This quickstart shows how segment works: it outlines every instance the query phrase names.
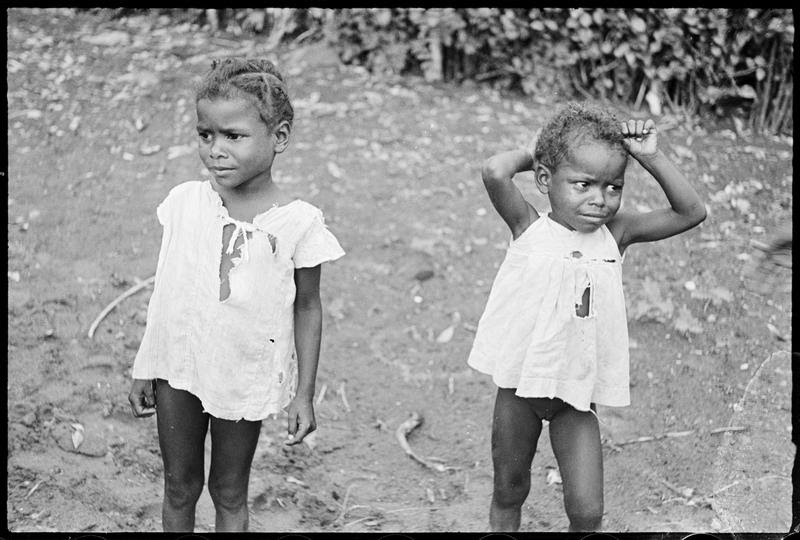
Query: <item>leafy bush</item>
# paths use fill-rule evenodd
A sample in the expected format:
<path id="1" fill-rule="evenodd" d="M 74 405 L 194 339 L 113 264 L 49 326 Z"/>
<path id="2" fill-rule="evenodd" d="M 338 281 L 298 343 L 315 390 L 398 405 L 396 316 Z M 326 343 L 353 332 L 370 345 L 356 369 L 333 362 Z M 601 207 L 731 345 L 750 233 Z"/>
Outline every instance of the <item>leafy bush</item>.
<path id="1" fill-rule="evenodd" d="M 669 108 L 697 112 L 735 113 L 746 117 L 754 130 L 785 133 L 792 130 L 793 62 L 794 20 L 789 9 L 726 9 L 674 8 L 670 9 L 462 8 L 354 8 L 334 10 L 317 9 L 265 10 L 292 14 L 293 24 L 286 37 L 314 35 L 332 42 L 344 62 L 357 63 L 377 72 L 417 73 L 431 80 L 473 80 L 530 94 L 553 93 L 619 101 L 638 108 L 644 103 L 665 103 Z M 246 20 L 243 10 L 233 10 L 235 20 Z"/>

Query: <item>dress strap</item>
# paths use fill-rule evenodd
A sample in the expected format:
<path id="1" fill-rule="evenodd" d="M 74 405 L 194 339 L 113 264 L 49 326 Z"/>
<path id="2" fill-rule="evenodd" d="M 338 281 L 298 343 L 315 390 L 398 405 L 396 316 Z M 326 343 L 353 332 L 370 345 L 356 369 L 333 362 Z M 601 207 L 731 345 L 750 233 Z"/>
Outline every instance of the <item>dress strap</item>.
<path id="1" fill-rule="evenodd" d="M 249 222 L 241 221 L 232 218 L 225 213 L 219 211 L 218 216 L 225 224 L 233 224 L 235 228 L 232 234 L 226 250 L 229 255 L 233 253 L 237 239 L 240 235 L 243 239 L 242 250 L 242 256 L 244 260 L 249 260 L 249 244 L 248 233 L 253 233 L 257 231 L 263 232 L 268 236 L 273 253 L 274 254 L 276 250 L 276 246 L 274 240 L 274 236 L 259 226 Z"/>

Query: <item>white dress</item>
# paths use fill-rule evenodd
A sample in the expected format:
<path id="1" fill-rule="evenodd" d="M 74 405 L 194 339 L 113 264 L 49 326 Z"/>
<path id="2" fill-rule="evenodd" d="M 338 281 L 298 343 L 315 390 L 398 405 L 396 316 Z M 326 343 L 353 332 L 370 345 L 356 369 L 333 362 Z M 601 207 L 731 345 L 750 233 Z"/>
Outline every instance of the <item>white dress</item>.
<path id="1" fill-rule="evenodd" d="M 175 186 L 156 210 L 163 232 L 154 288 L 149 304 L 146 329 L 133 365 L 132 376 L 137 379 L 165 378 L 173 388 L 189 391 L 200 399 L 205 412 L 222 419 L 255 421 L 280 412 L 294 397 L 297 382 L 293 306 L 296 292 L 293 276 L 295 268 L 312 267 L 341 257 L 344 253 L 336 239 L 326 228 L 321 210 L 299 199 L 256 215 L 252 223 L 233 220 L 209 182 L 192 181 Z M 220 266 L 222 253 L 223 226 L 235 224 L 230 247 L 239 236 L 243 237 L 241 248 L 228 275 L 230 294 L 220 301 Z"/>
<path id="2" fill-rule="evenodd" d="M 558 397 L 579 410 L 588 410 L 591 403 L 613 406 L 629 406 L 629 364 L 627 324 L 621 274 L 621 256 L 616 242 L 605 225 L 590 233 L 572 231 L 554 221 L 547 215 L 542 215 L 511 243 L 493 284 L 485 310 L 479 322 L 468 364 L 476 370 L 491 375 L 496 385 L 502 388 L 516 388 L 516 395 L 524 397 Z M 590 289 L 589 314 L 583 318 L 575 313 L 587 285 Z"/>

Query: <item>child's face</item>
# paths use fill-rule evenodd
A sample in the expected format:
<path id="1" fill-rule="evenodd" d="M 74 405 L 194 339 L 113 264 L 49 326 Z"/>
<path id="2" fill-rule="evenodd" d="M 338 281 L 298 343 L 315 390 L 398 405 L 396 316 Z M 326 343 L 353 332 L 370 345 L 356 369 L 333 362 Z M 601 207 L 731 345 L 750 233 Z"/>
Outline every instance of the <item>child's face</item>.
<path id="1" fill-rule="evenodd" d="M 286 144 L 277 133 L 280 129 L 280 125 L 271 131 L 252 104 L 243 98 L 221 99 L 202 99 L 197 102 L 197 130 L 199 137 L 199 154 L 202 161 L 220 187 L 230 189 L 258 187 L 259 183 L 271 181 L 271 166 L 276 153 L 283 151 Z"/>
<path id="2" fill-rule="evenodd" d="M 548 178 L 542 179 L 549 189 L 548 194 L 551 206 L 550 217 L 568 229 L 583 232 L 591 232 L 605 224 L 616 214 L 620 207 L 627 157 L 607 144 L 599 141 L 587 141 L 572 149 L 553 172 L 548 172 Z"/>

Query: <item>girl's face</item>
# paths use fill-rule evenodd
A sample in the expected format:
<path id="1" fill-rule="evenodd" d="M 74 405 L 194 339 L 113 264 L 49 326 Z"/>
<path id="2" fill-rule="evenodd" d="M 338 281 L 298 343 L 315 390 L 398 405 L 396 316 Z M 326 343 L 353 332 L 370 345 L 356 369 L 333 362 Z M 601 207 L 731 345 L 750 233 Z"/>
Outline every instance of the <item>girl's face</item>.
<path id="1" fill-rule="evenodd" d="M 599 141 L 587 141 L 572 149 L 553 172 L 545 166 L 538 165 L 536 171 L 537 184 L 542 191 L 548 194 L 551 207 L 550 218 L 569 229 L 584 232 L 592 232 L 609 221 L 616 214 L 620 207 L 627 157 L 607 144 Z"/>
<path id="2" fill-rule="evenodd" d="M 275 155 L 283 151 L 288 143 L 288 123 L 280 123 L 274 129 L 270 129 L 261 118 L 256 107 L 244 98 L 221 98 L 213 100 L 202 99 L 197 102 L 197 131 L 199 138 L 199 155 L 203 163 L 212 175 L 217 185 L 226 190 L 245 191 L 262 187 L 271 182 L 271 168 Z"/>

